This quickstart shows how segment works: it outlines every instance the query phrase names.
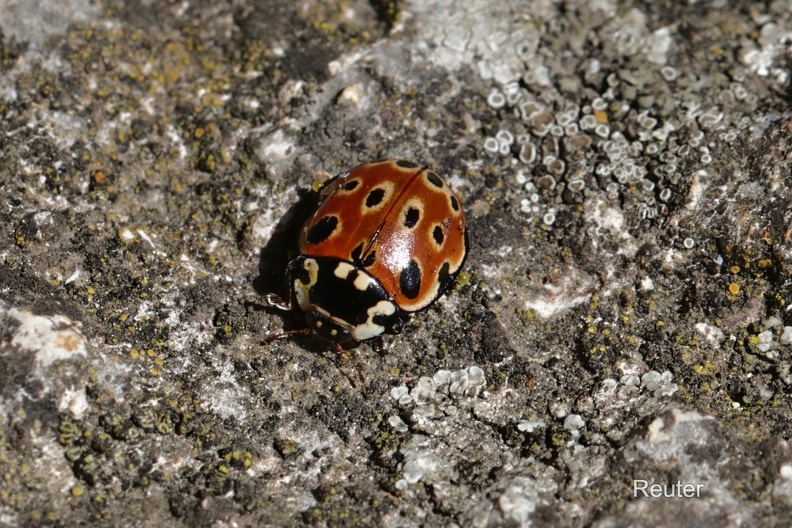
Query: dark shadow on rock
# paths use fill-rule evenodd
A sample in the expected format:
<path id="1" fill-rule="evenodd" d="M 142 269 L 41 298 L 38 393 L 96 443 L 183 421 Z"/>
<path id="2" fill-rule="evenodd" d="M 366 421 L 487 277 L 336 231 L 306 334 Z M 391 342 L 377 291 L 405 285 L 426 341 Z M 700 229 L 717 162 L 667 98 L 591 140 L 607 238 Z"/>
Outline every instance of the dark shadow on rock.
<path id="1" fill-rule="evenodd" d="M 253 281 L 253 288 L 260 295 L 274 293 L 284 299 L 291 299 L 291 293 L 288 282 L 287 269 L 290 262 L 299 255 L 298 239 L 301 228 L 318 204 L 319 193 L 309 190 L 299 192 L 298 201 L 290 207 L 277 224 L 269 241 L 261 248 L 259 258 L 259 274 Z M 305 322 L 299 309 L 284 312 L 274 307 L 267 307 L 262 298 L 259 307 L 281 316 L 283 323 L 282 331 L 286 332 L 306 328 Z M 311 335 L 296 335 L 290 337 L 305 350 L 317 353 L 328 350 L 328 344 Z"/>
<path id="2" fill-rule="evenodd" d="M 297 202 L 291 206 L 277 224 L 270 239 L 261 249 L 259 257 L 259 275 L 253 280 L 253 286 L 256 292 L 262 295 L 269 293 L 275 293 L 285 299 L 289 294 L 286 273 L 289 262 L 298 255 L 297 241 L 301 227 L 318 203 L 318 193 L 311 191 L 301 191 Z"/>

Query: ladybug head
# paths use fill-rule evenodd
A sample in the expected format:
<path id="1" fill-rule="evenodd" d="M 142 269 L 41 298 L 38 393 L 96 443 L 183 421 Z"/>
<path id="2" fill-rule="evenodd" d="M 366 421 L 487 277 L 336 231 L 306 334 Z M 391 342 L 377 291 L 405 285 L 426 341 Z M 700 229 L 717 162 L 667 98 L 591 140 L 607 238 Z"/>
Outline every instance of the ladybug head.
<path id="1" fill-rule="evenodd" d="M 305 314 L 308 325 L 319 336 L 332 342 L 353 343 L 374 338 L 384 333 L 398 333 L 403 326 L 405 315 L 391 299 L 378 281 L 364 270 L 351 263 L 328 257 L 312 257 L 301 255 L 290 264 L 292 290 L 298 306 Z"/>

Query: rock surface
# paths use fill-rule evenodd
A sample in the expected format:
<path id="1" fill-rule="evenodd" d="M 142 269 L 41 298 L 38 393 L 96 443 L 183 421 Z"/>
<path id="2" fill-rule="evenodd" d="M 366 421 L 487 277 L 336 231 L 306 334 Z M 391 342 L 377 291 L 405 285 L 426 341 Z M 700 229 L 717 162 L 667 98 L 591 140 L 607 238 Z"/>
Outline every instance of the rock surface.
<path id="1" fill-rule="evenodd" d="M 216 1 L 0 1 L 0 282 L 0 525 L 247 526 L 788 526 L 792 521 L 792 456 L 789 449 L 792 330 L 792 119 L 789 112 L 792 2 L 469 1 Z M 300 319 L 261 307 L 261 293 L 283 293 L 285 265 L 295 254 L 295 230 L 325 176 L 383 156 L 433 164 L 464 199 L 472 243 L 460 286 L 412 321 L 381 355 L 365 344 L 352 352 L 366 379 L 358 382 L 352 362 L 307 337 L 264 344 L 270 334 L 300 327 Z"/>

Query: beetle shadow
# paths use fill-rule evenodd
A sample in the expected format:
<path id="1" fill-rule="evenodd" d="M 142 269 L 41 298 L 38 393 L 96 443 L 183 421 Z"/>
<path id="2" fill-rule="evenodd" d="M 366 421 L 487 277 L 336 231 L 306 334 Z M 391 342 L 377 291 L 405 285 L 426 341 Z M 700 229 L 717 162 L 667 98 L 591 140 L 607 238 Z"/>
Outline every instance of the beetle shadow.
<path id="1" fill-rule="evenodd" d="M 277 223 L 270 238 L 261 249 L 259 254 L 258 275 L 252 282 L 253 289 L 260 295 L 275 294 L 293 303 L 292 310 L 284 311 L 266 304 L 263 299 L 257 306 L 262 309 L 279 316 L 282 322 L 281 332 L 304 330 L 307 326 L 300 310 L 294 306 L 294 301 L 287 276 L 289 263 L 300 254 L 297 243 L 302 226 L 319 204 L 319 192 L 301 189 L 298 193 L 298 198 Z M 311 352 L 318 353 L 328 350 L 328 345 L 310 334 L 304 336 L 298 335 L 288 336 L 302 348 Z"/>
<path id="2" fill-rule="evenodd" d="M 301 228 L 319 204 L 319 193 L 314 191 L 298 191 L 298 201 L 290 207 L 276 225 L 270 238 L 260 251 L 258 269 L 258 276 L 253 279 L 252 287 L 261 296 L 272 292 L 284 299 L 293 300 L 287 275 L 289 263 L 299 255 L 297 243 Z M 356 366 L 355 352 L 344 347 L 343 355 L 332 349 L 333 345 L 310 333 L 306 335 L 298 335 L 288 336 L 304 350 L 321 355 L 338 369 L 355 386 L 355 381 L 343 366 L 350 361 Z M 279 314 L 282 321 L 282 333 L 308 328 L 299 308 L 293 307 L 288 313 L 267 305 L 263 301 L 256 304 L 257 308 Z"/>
<path id="3" fill-rule="evenodd" d="M 298 200 L 287 211 L 277 223 L 270 238 L 260 250 L 258 268 L 259 275 L 253 280 L 252 286 L 259 295 L 274 293 L 285 299 L 289 299 L 290 293 L 288 285 L 287 270 L 290 261 L 298 256 L 297 243 L 301 227 L 308 218 L 318 202 L 318 192 L 301 190 L 298 194 Z"/>

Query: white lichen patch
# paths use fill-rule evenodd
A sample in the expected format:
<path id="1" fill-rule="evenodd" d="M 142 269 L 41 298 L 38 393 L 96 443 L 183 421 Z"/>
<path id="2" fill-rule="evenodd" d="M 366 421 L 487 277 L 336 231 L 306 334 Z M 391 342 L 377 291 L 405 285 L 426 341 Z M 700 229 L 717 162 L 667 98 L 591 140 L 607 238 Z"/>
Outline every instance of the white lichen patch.
<path id="1" fill-rule="evenodd" d="M 596 431 L 595 435 L 604 434 L 610 441 L 621 441 L 627 431 L 622 427 L 627 417 L 634 414 L 638 416 L 649 416 L 662 410 L 669 400 L 679 389 L 678 385 L 672 381 L 673 377 L 669 371 L 659 372 L 652 370 L 648 371 L 626 364 L 622 369 L 626 373 L 617 380 L 610 378 L 603 380 L 599 388 L 592 396 L 577 403 L 576 408 L 581 414 L 587 428 L 592 431 Z"/>
<path id="2" fill-rule="evenodd" d="M 81 138 L 81 132 L 86 128 L 86 123 L 76 115 L 72 113 L 58 112 L 51 112 L 49 122 L 45 123 L 44 127 L 50 137 L 60 148 L 65 149 L 71 148 L 73 144 Z"/>
<path id="3" fill-rule="evenodd" d="M 469 525 L 483 528 L 491 526 L 519 526 L 528 527 L 534 525 L 531 518 L 538 507 L 550 505 L 553 501 L 553 494 L 558 491 L 558 485 L 550 479 L 539 479 L 526 475 L 517 475 L 496 484 L 487 489 L 484 498 L 470 507 L 466 515 L 470 520 Z"/>
<path id="4" fill-rule="evenodd" d="M 415 484 L 420 481 L 429 482 L 438 482 L 445 479 L 444 473 L 448 473 L 448 464 L 425 449 L 420 448 L 424 446 L 416 446 L 416 448 L 408 448 L 403 450 L 404 461 L 402 467 L 403 481 L 397 481 L 396 485 L 397 489 L 402 489 L 409 485 Z M 417 439 L 417 435 L 412 438 Z"/>
<path id="5" fill-rule="evenodd" d="M 58 411 L 62 413 L 68 413 L 75 419 L 80 420 L 89 408 L 89 404 L 84 390 L 75 390 L 71 388 L 63 392 L 58 403 Z"/>
<path id="6" fill-rule="evenodd" d="M 707 176 L 706 171 L 700 170 L 692 174 L 688 194 L 688 202 L 684 205 L 689 211 L 697 210 L 706 190 L 708 186 L 701 181 Z"/>
<path id="7" fill-rule="evenodd" d="M 214 413 L 222 419 L 233 418 L 241 422 L 247 418 L 250 394 L 238 384 L 233 374 L 233 367 L 229 364 L 225 364 L 219 376 L 213 377 L 210 382 L 206 384 L 201 392 L 203 404 Z"/>
<path id="8" fill-rule="evenodd" d="M 741 54 L 742 61 L 753 72 L 760 76 L 774 76 L 778 82 L 786 82 L 790 72 L 780 64 L 782 57 L 788 53 L 788 47 L 792 39 L 792 32 L 772 21 L 769 21 L 761 27 L 758 43 L 752 40 L 746 39 Z"/>
<path id="9" fill-rule="evenodd" d="M 363 103 L 367 103 L 371 100 L 364 96 L 364 88 L 362 83 L 355 83 L 341 90 L 337 98 L 338 103 L 361 110 L 365 110 L 368 105 Z"/>
<path id="10" fill-rule="evenodd" d="M 421 432 L 412 435 L 401 451 L 403 461 L 401 466 L 402 478 L 396 482 L 397 489 L 405 490 L 419 482 L 439 483 L 447 481 L 452 473 L 451 465 L 448 459 L 458 457 L 452 438 L 470 428 L 472 422 L 468 411 L 485 395 L 481 394 L 486 382 L 484 371 L 480 367 L 473 366 L 456 371 L 440 370 L 431 377 L 420 377 L 411 389 L 404 385 L 391 389 L 390 396 L 402 410 L 409 413 L 407 422 L 397 415 L 393 415 L 387 420 L 393 430 L 402 434 L 409 432 L 410 427 Z"/>
<path id="11" fill-rule="evenodd" d="M 724 334 L 722 330 L 715 326 L 705 323 L 697 323 L 695 326 L 696 330 L 702 335 L 711 346 L 715 346 L 722 342 L 724 338 Z"/>
<path id="12" fill-rule="evenodd" d="M 64 453 L 64 448 L 57 443 L 50 432 L 36 431 L 31 436 L 30 441 L 32 448 L 28 453 L 29 459 L 36 462 L 31 464 L 33 473 L 46 488 L 53 498 L 64 495 L 78 482 Z"/>
<path id="13" fill-rule="evenodd" d="M 257 153 L 262 159 L 275 160 L 283 160 L 292 157 L 298 150 L 293 138 L 287 136 L 283 130 L 279 129 L 265 138 L 261 145 L 261 149 Z"/>
<path id="14" fill-rule="evenodd" d="M 788 345 L 792 344 L 792 326 L 784 326 L 784 328 L 781 336 L 780 337 L 780 342 L 784 344 Z"/>
<path id="15" fill-rule="evenodd" d="M 578 269 L 570 267 L 552 275 L 554 280 L 549 280 L 536 289 L 533 293 L 524 303 L 524 308 L 532 311 L 543 318 L 548 318 L 586 302 L 596 290 L 596 279 Z"/>
<path id="16" fill-rule="evenodd" d="M 668 54 L 672 46 L 673 41 L 669 27 L 664 27 L 653 32 L 650 36 L 645 39 L 643 50 L 649 62 L 661 66 L 665 65 L 668 59 Z"/>
<path id="17" fill-rule="evenodd" d="M 661 461 L 672 455 L 677 433 L 682 429 L 689 431 L 685 436 L 687 440 L 691 440 L 697 445 L 706 445 L 706 439 L 709 434 L 706 430 L 702 428 L 701 422 L 709 421 L 713 419 L 696 411 L 688 411 L 680 409 L 672 409 L 667 415 L 655 418 L 649 425 L 645 443 L 668 448 L 660 450 L 650 449 L 647 444 L 646 451 L 656 460 Z"/>
<path id="18" fill-rule="evenodd" d="M 171 351 L 182 353 L 188 351 L 212 340 L 212 331 L 208 322 L 185 320 L 186 315 L 177 304 L 175 293 L 170 292 L 162 298 L 162 306 L 169 308 L 163 322 L 169 328 L 168 337 L 168 346 Z M 190 365 L 190 353 L 181 354 L 185 358 L 175 369 L 183 369 Z M 191 270 L 191 266 L 183 255 L 182 266 Z M 174 368 L 172 364 L 170 368 Z"/>
<path id="19" fill-rule="evenodd" d="M 766 331 L 759 333 L 757 337 L 759 342 L 756 344 L 756 348 L 761 352 L 766 352 L 770 351 L 773 346 L 773 332 L 770 330 L 766 330 Z"/>
<path id="20" fill-rule="evenodd" d="M 57 2 L 0 0 L 0 27 L 8 38 L 14 38 L 19 41 L 29 43 L 34 50 L 44 43 L 49 37 L 65 32 L 70 25 L 76 23 L 86 23 L 100 15 L 102 9 L 99 5 L 87 0 L 64 0 Z"/>
<path id="21" fill-rule="evenodd" d="M 37 315 L 27 310 L 9 306 L 0 300 L 0 324 L 11 329 L 8 345 L 24 353 L 30 353 L 34 355 L 37 366 L 45 368 L 60 360 L 68 360 L 80 357 L 87 358 L 87 344 L 84 338 L 77 328 L 75 323 L 65 316 L 58 314 L 46 316 L 42 315 Z"/>
<path id="22" fill-rule="evenodd" d="M 261 246 L 271 239 L 280 219 L 284 217 L 288 210 L 298 199 L 297 188 L 292 186 L 277 194 L 277 199 L 273 201 L 273 194 L 271 186 L 267 185 L 264 185 L 251 188 L 251 194 L 257 197 L 256 208 L 262 213 L 256 218 L 251 231 L 251 237 L 254 246 Z"/>
<path id="23" fill-rule="evenodd" d="M 792 505 L 792 461 L 788 460 L 780 466 L 777 476 L 773 483 L 772 490 L 773 502 L 779 504 Z M 788 452 L 788 445 L 786 441 L 779 439 L 778 441 L 783 449 Z"/>
<path id="24" fill-rule="evenodd" d="M 587 222 L 593 225 L 595 238 L 608 234 L 614 235 L 619 238 L 630 236 L 624 232 L 625 222 L 624 215 L 622 211 L 614 207 L 609 206 L 604 200 L 598 198 L 590 201 L 585 204 L 585 218 Z"/>
<path id="25" fill-rule="evenodd" d="M 450 0 L 408 1 L 404 6 L 404 18 L 414 18 L 422 22 L 410 26 L 419 34 L 414 40 L 425 43 L 418 48 L 418 52 L 425 55 L 429 61 L 441 67 L 454 71 L 474 65 L 480 77 L 504 84 L 520 77 L 525 67 L 523 62 L 535 56 L 539 41 L 539 34 L 536 24 L 528 23 L 514 24 L 514 12 L 520 12 L 527 23 L 535 17 L 542 17 L 554 10 L 540 2 L 535 5 L 510 1 L 493 3 L 482 0 L 475 0 L 467 2 L 454 2 Z"/>

